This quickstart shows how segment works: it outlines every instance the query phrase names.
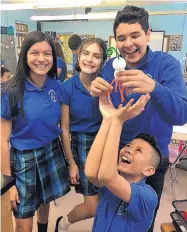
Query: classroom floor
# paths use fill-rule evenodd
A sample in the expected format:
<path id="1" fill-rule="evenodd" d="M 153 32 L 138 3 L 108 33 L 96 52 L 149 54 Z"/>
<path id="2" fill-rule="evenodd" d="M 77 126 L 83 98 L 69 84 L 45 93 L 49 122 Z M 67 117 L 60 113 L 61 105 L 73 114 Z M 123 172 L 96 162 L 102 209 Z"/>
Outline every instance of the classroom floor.
<path id="1" fill-rule="evenodd" d="M 51 204 L 51 208 L 49 224 L 48 231 L 50 232 L 54 232 L 55 223 L 57 218 L 61 215 L 66 214 L 77 204 L 82 202 L 82 197 L 78 194 L 75 193 L 74 189 L 72 189 L 72 191 L 65 196 L 57 200 L 58 207 L 56 208 L 55 208 L 53 203 Z M 166 174 L 166 179 L 163 192 L 159 210 L 157 215 L 154 232 L 160 232 L 160 227 L 161 223 L 167 222 L 171 222 L 170 213 L 171 212 L 173 211 L 173 207 L 171 203 L 173 199 L 172 194 L 170 183 L 168 181 L 170 178 L 169 173 Z M 175 185 L 175 191 L 177 200 L 183 199 L 187 199 L 187 179 L 186 181 L 187 172 L 183 170 L 179 169 L 177 169 L 177 173 L 179 181 Z M 91 230 L 93 219 L 89 219 L 78 223 L 76 223 L 69 228 L 68 232 L 91 232 Z M 37 232 L 36 225 L 36 216 L 34 219 L 34 227 L 33 232 Z"/>

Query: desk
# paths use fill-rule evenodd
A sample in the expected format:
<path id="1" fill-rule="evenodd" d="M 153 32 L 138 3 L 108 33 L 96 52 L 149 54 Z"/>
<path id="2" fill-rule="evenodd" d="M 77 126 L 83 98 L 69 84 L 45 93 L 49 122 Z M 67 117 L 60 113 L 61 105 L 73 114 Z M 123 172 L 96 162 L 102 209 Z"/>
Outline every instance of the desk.
<path id="1" fill-rule="evenodd" d="M 185 133 L 179 133 L 173 132 L 172 137 L 172 139 L 178 140 L 182 140 L 187 142 L 187 134 Z"/>
<path id="2" fill-rule="evenodd" d="M 182 126 L 174 126 L 173 129 L 172 139 L 181 140 L 186 141 L 187 143 L 187 124 L 186 124 Z"/>
<path id="3" fill-rule="evenodd" d="M 176 160 L 173 164 L 174 168 L 175 166 L 178 162 L 179 161 L 183 159 L 187 160 L 187 155 L 184 154 L 185 152 L 185 149 L 187 149 L 187 124 L 183 125 L 185 126 L 179 126 L 173 127 L 173 129 L 172 140 L 176 140 L 183 141 L 183 145 L 182 149 L 179 153 Z M 183 157 L 183 153 L 184 155 Z"/>
<path id="4" fill-rule="evenodd" d="M 15 184 L 15 178 L 9 176 L 1 175 L 1 232 L 13 232 L 13 226 L 12 217 L 10 201 L 9 189 Z"/>

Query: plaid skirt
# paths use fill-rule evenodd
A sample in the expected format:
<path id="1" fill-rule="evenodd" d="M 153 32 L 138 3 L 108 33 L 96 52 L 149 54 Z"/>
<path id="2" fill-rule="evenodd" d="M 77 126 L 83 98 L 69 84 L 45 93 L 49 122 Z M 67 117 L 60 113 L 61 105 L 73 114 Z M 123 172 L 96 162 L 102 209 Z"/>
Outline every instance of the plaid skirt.
<path id="1" fill-rule="evenodd" d="M 75 185 L 75 191 L 84 195 L 85 196 L 93 196 L 98 194 L 98 188 L 91 183 L 87 178 L 84 171 L 85 167 L 86 159 L 88 155 L 90 149 L 95 138 L 97 134 L 97 132 L 89 133 L 76 132 L 72 132 L 71 135 L 71 147 L 74 158 L 75 161 L 79 169 L 80 180 L 80 184 L 79 185 Z"/>
<path id="2" fill-rule="evenodd" d="M 34 216 L 35 212 L 42 202 L 46 204 L 51 201 L 64 195 L 70 191 L 70 185 L 69 176 L 65 161 L 64 154 L 60 140 L 57 138 L 47 145 L 43 147 L 36 149 L 20 151 L 14 148 L 11 148 L 11 168 L 12 174 L 16 179 L 16 185 L 18 192 L 20 200 L 20 204 L 17 204 L 17 212 L 14 212 L 14 216 L 21 219 L 28 218 Z"/>

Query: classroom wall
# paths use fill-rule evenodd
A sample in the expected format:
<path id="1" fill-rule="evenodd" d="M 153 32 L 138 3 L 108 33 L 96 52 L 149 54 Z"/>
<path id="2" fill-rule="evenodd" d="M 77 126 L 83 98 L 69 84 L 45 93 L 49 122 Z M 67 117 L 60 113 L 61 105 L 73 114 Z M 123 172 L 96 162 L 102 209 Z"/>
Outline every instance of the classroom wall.
<path id="1" fill-rule="evenodd" d="M 112 35 L 113 35 L 113 21 L 80 21 L 76 22 L 46 22 L 42 23 L 42 31 L 55 31 L 58 33 L 67 33 L 90 34 L 94 34 L 98 37 L 105 39 Z M 150 27 L 154 30 L 164 30 L 166 35 L 183 35 L 183 43 L 182 50 L 178 52 L 168 52 L 178 59 L 181 63 L 182 71 L 184 68 L 184 59 L 187 52 L 187 16 L 181 15 L 174 16 L 173 14 L 169 16 L 150 16 Z M 1 26 L 15 26 L 15 22 L 20 22 L 27 23 L 29 27 L 29 31 L 36 30 L 37 26 L 35 21 L 30 21 L 30 16 L 35 15 L 58 15 L 75 13 L 70 10 L 46 10 L 42 11 L 26 10 L 20 11 L 1 11 Z M 145 5 L 144 8 L 150 11 L 161 11 L 168 10 L 166 11 L 175 10 L 187 10 L 187 4 L 176 4 L 172 4 L 150 5 Z M 80 13 L 84 13 L 84 9 L 79 9 L 76 13 Z M 101 10 L 93 8 L 93 11 L 101 11 Z M 118 6 L 116 10 L 120 9 Z"/>
<path id="2" fill-rule="evenodd" d="M 77 22 L 46 22 L 42 23 L 42 30 L 45 31 L 54 31 L 54 30 L 58 33 L 67 33 L 88 34 L 94 34 L 98 37 L 100 37 L 104 39 L 109 37 L 113 35 L 113 21 L 90 21 L 84 22 L 79 21 Z M 168 52 L 181 62 L 182 72 L 184 69 L 184 58 L 186 57 L 187 49 L 187 16 L 181 15 L 171 15 L 167 16 L 150 16 L 149 20 L 152 30 L 164 30 L 166 35 L 183 35 L 183 39 L 182 50 L 173 52 L 171 51 Z M 160 5 L 148 5 L 143 7 L 150 11 L 162 11 L 167 10 L 165 11 L 180 10 L 187 10 L 187 4 L 164 4 Z"/>
<path id="3" fill-rule="evenodd" d="M 18 10 L 14 11 L 1 11 L 1 26 L 11 26 L 15 27 L 15 23 L 17 22 L 24 23 L 28 24 L 29 30 L 30 31 L 36 30 L 37 26 L 36 22 L 35 21 L 31 21 L 30 18 L 34 13 L 34 11 L 32 10 Z"/>
<path id="4" fill-rule="evenodd" d="M 17 47 L 16 31 L 15 27 L 15 23 L 23 23 L 28 25 L 28 30 L 31 31 L 36 30 L 37 26 L 35 21 L 31 21 L 29 17 L 33 15 L 33 10 L 18 10 L 16 11 L 1 11 L 1 26 L 10 27 L 11 25 L 14 29 L 14 35 L 15 47 Z M 5 48 L 1 47 L 1 59 L 4 60 L 5 64 L 6 64 L 7 68 L 9 68 L 12 74 L 14 73 L 16 69 L 16 65 L 18 57 L 17 50 L 16 48 Z"/>

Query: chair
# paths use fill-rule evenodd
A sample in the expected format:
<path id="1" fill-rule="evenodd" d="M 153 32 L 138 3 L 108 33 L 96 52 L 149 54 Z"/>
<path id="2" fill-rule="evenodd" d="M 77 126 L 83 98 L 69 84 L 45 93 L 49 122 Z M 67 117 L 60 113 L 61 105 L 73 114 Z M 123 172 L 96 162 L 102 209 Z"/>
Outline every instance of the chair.
<path id="1" fill-rule="evenodd" d="M 170 143 L 169 146 L 169 161 L 170 165 L 169 166 L 170 175 L 171 181 L 170 179 L 171 186 L 173 197 L 175 200 L 175 196 L 174 183 L 178 182 L 178 179 L 176 171 L 176 165 L 182 160 L 187 159 L 187 144 L 183 141 L 179 141 L 179 144 Z"/>

